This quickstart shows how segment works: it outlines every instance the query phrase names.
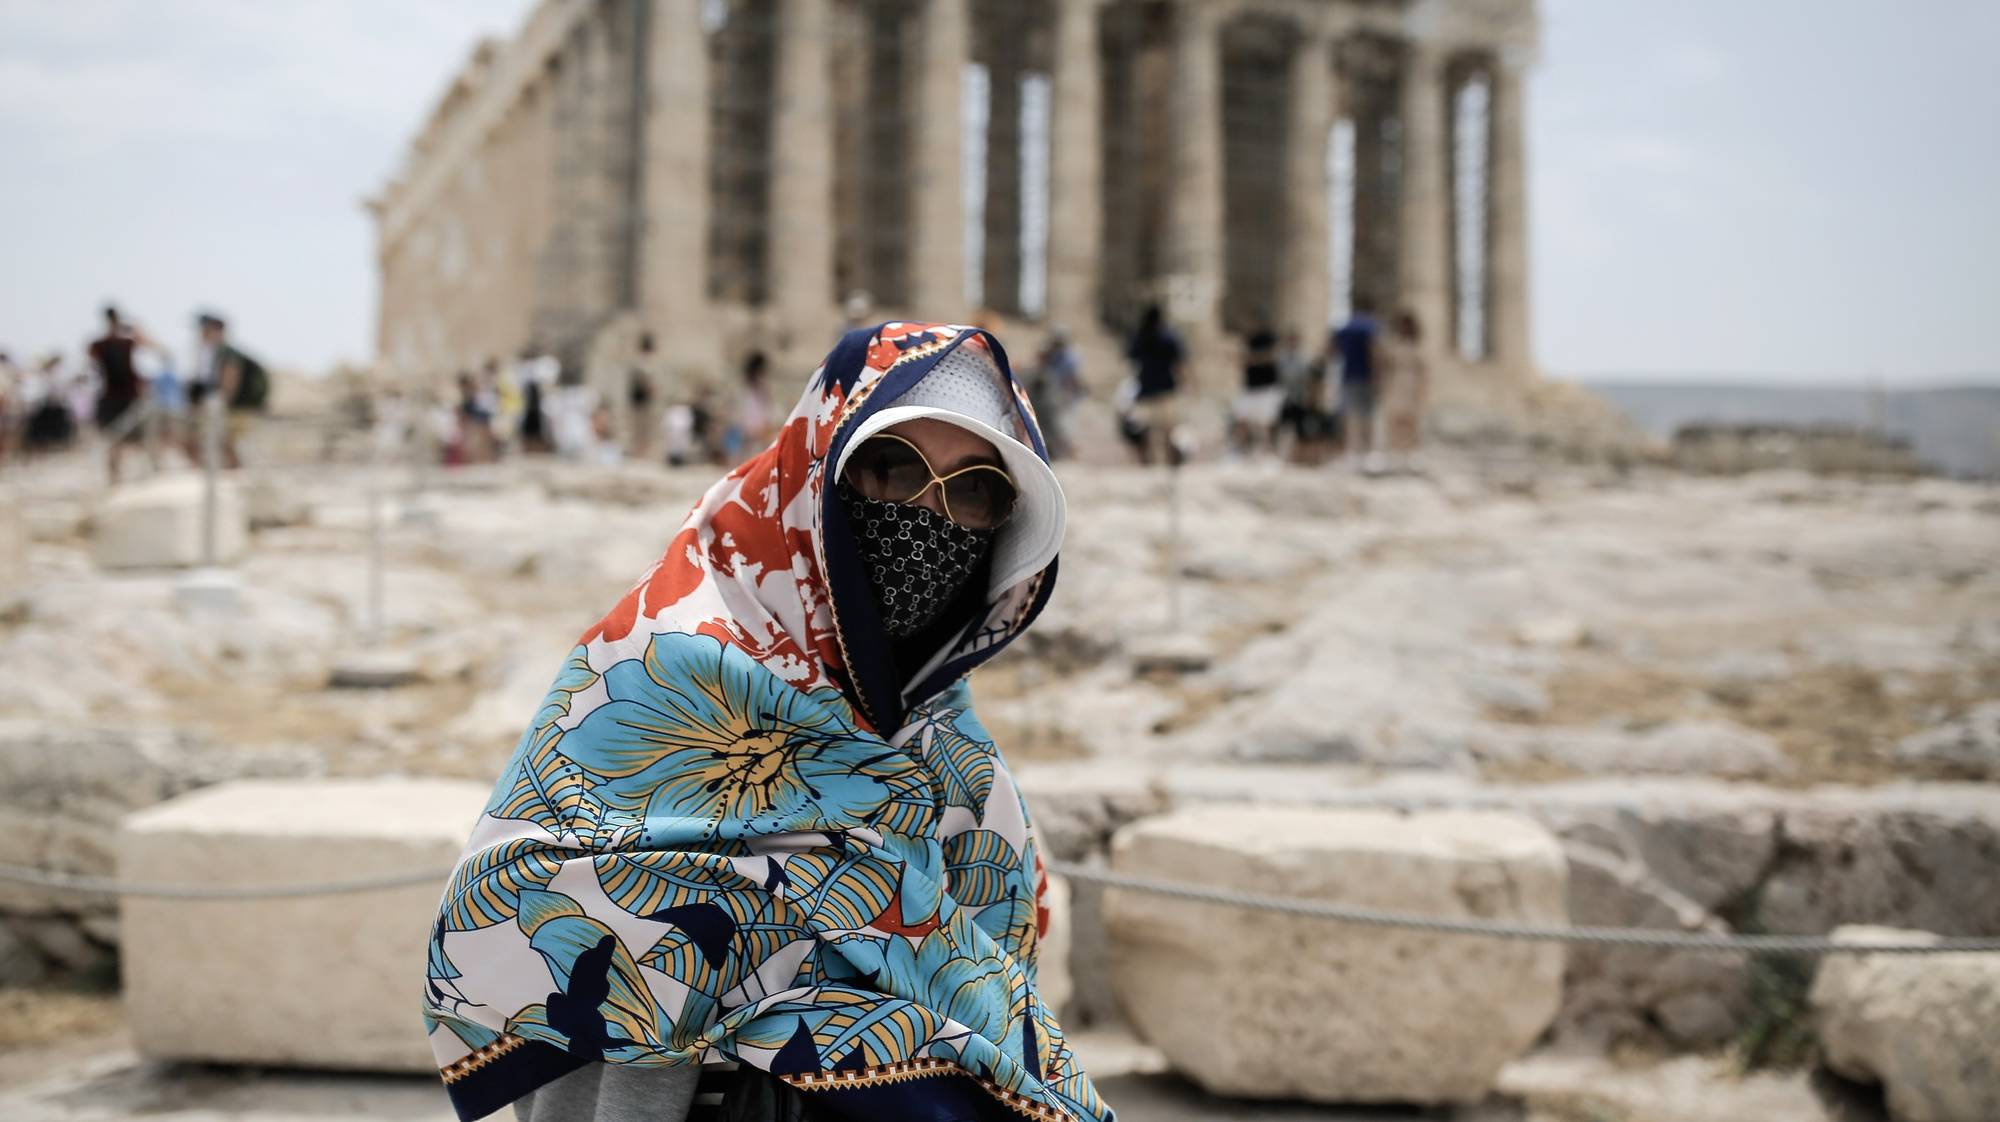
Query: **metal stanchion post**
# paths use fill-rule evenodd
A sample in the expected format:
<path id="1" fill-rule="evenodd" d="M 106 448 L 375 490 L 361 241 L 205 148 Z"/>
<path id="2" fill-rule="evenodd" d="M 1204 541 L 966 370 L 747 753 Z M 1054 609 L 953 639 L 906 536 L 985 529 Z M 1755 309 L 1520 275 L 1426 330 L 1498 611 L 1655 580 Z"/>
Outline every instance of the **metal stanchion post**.
<path id="1" fill-rule="evenodd" d="M 1181 576 L 1181 466 L 1178 452 L 1172 452 L 1168 460 L 1168 536 L 1166 559 L 1169 594 L 1169 631 L 1178 634 L 1182 629 Z"/>
<path id="2" fill-rule="evenodd" d="M 202 464 L 204 479 L 203 498 L 202 563 L 205 568 L 213 569 L 218 565 L 219 479 L 221 444 L 222 408 L 221 395 L 218 388 L 205 397 L 202 422 Z"/>
<path id="3" fill-rule="evenodd" d="M 394 462 L 390 454 L 403 443 L 397 439 L 394 422 L 378 427 L 373 449 L 366 465 L 367 539 L 367 584 L 361 642 L 332 666 L 330 678 L 332 686 L 347 688 L 392 688 L 411 684 L 419 678 L 417 661 L 410 653 L 388 644 L 384 603 L 384 525 L 382 476 L 385 462 Z"/>
<path id="4" fill-rule="evenodd" d="M 176 589 L 176 600 L 185 607 L 216 612 L 235 612 L 241 605 L 240 587 L 235 575 L 221 568 L 220 527 L 220 478 L 224 409 L 219 387 L 213 385 L 204 400 L 201 414 L 203 475 L 201 565 L 182 579 Z"/>
<path id="5" fill-rule="evenodd" d="M 406 403 L 404 416 L 405 434 L 399 447 L 406 455 L 414 449 L 409 497 L 402 506 L 400 518 L 405 525 L 428 526 L 436 524 L 436 513 L 426 501 L 431 488 L 433 467 L 440 452 L 437 440 L 430 426 L 431 420 L 428 409 L 420 402 L 412 406 Z"/>
<path id="6" fill-rule="evenodd" d="M 1192 433 L 1184 424 L 1170 431 L 1167 444 L 1167 492 L 1168 528 L 1164 559 L 1167 585 L 1168 625 L 1165 634 L 1136 640 L 1129 646 L 1135 671 L 1141 674 L 1164 673 L 1178 675 L 1200 672 L 1210 665 L 1213 657 L 1203 636 L 1186 633 L 1183 608 L 1182 465 L 1193 458 L 1198 447 Z"/>

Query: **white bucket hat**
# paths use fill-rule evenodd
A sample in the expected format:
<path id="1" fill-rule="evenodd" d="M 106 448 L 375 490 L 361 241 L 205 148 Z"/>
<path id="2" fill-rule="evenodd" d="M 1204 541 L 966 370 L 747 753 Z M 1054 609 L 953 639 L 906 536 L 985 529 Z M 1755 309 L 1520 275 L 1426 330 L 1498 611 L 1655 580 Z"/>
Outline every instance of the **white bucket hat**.
<path id="1" fill-rule="evenodd" d="M 989 356 L 962 344 L 943 357 L 919 383 L 862 422 L 844 447 L 834 475 L 840 479 L 852 454 L 868 438 L 898 423 L 927 418 L 951 423 L 989 442 L 999 453 L 1020 494 L 1016 509 L 995 537 L 990 594 L 997 594 L 1045 568 L 1059 553 L 1066 526 L 1066 502 L 1053 470 L 1023 439 L 1026 435 L 1009 389 Z"/>

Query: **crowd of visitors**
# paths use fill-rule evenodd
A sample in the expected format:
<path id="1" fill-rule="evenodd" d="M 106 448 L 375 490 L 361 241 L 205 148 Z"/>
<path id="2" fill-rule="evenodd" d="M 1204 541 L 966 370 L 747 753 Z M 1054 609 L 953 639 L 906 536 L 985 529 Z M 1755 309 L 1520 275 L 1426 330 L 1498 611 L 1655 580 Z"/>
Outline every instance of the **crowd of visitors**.
<path id="1" fill-rule="evenodd" d="M 163 452 L 200 462 L 202 444 L 193 410 L 214 393 L 221 403 L 220 459 L 225 467 L 240 464 L 239 443 L 252 418 L 265 408 L 271 385 L 265 366 L 230 341 L 226 320 L 215 311 L 197 314 L 195 339 L 182 365 L 170 348 L 147 334 L 112 305 L 102 308 L 102 331 L 73 356 L 55 350 L 25 365 L 0 349 L 0 462 L 48 454 L 87 441 L 103 445 L 112 482 L 122 479 L 128 457 L 137 450 L 158 466 Z"/>
<path id="2" fill-rule="evenodd" d="M 653 462 L 677 466 L 732 464 L 769 442 L 781 418 L 764 351 L 747 352 L 726 384 L 676 374 L 652 333 L 640 333 L 615 372 L 570 370 L 548 349 L 531 345 L 506 362 L 495 356 L 452 377 L 445 392 L 377 403 L 392 413 L 403 438 L 422 436 L 446 465 L 479 464 L 515 455 L 552 455 L 592 463 Z M 119 481 L 135 451 L 154 461 L 176 452 L 197 463 L 203 454 L 196 409 L 214 392 L 221 398 L 218 458 L 226 468 L 240 465 L 243 434 L 270 397 L 270 378 L 263 365 L 232 342 L 224 317 L 211 311 L 196 316 L 196 338 L 184 361 L 109 305 L 99 334 L 74 357 L 58 352 L 24 364 L 0 350 L 0 460 L 37 455 L 87 440 L 103 448 L 111 480 Z M 1317 464 L 1334 458 L 1371 471 L 1408 469 L 1420 443 L 1429 385 L 1418 320 L 1407 310 L 1380 321 L 1366 297 L 1357 297 L 1351 317 L 1334 328 L 1315 352 L 1296 331 L 1253 330 L 1243 338 L 1240 388 L 1226 400 L 1227 451 L 1238 456 Z M 1128 372 L 1111 398 L 1117 435 L 1138 463 L 1177 462 L 1193 448 L 1185 438 L 1195 401 L 1190 347 L 1158 304 L 1144 308 L 1123 349 Z M 1072 416 L 1088 396 L 1081 353 L 1064 327 L 1053 325 L 1018 375 L 1034 406 L 1052 459 L 1073 458 L 1099 433 L 1076 428 Z"/>
<path id="3" fill-rule="evenodd" d="M 1428 405 L 1428 370 L 1421 346 L 1421 328 L 1413 312 L 1401 311 L 1384 329 L 1367 297 L 1357 297 L 1350 318 L 1331 330 L 1320 353 L 1309 353 L 1298 332 L 1260 327 L 1248 333 L 1242 345 L 1241 384 L 1227 404 L 1228 447 L 1233 454 L 1315 464 L 1334 458 L 1372 472 L 1413 469 Z M 1186 453 L 1186 446 L 1170 437 L 1183 421 L 1177 401 L 1188 394 L 1189 347 L 1167 323 L 1162 307 L 1147 306 L 1125 347 L 1130 373 L 1115 396 L 1120 435 L 1142 465 L 1163 457 L 1169 462 Z"/>
<path id="4" fill-rule="evenodd" d="M 486 463 L 516 455 L 549 455 L 592 463 L 661 462 L 671 465 L 731 464 L 769 441 L 780 418 L 768 385 L 768 358 L 759 350 L 745 356 L 733 391 L 724 395 L 693 379 L 678 379 L 662 370 L 654 337 L 648 334 L 638 337 L 633 364 L 617 382 L 616 400 L 579 372 L 568 377 L 562 360 L 538 346 L 524 349 L 511 365 L 491 358 L 478 369 L 458 372 L 450 398 L 432 403 L 428 427 L 445 465 Z"/>
<path id="5" fill-rule="evenodd" d="M 658 462 L 673 466 L 732 465 L 771 441 L 784 417 L 778 394 L 788 392 L 770 384 L 771 358 L 755 348 L 742 356 L 731 379 L 719 387 L 709 379 L 678 374 L 661 357 L 661 348 L 652 333 L 641 333 L 631 347 L 629 363 L 614 370 L 568 371 L 561 360 L 539 347 L 528 347 L 511 366 L 494 359 L 456 376 L 450 401 L 434 403 L 429 413 L 431 432 L 446 465 L 482 463 L 518 454 L 551 455 L 590 462 Z M 1053 327 L 1032 363 L 1018 373 L 1035 406 L 1053 457 L 1070 456 L 1074 446 L 1064 418 L 1086 396 L 1079 354 L 1062 327 Z"/>

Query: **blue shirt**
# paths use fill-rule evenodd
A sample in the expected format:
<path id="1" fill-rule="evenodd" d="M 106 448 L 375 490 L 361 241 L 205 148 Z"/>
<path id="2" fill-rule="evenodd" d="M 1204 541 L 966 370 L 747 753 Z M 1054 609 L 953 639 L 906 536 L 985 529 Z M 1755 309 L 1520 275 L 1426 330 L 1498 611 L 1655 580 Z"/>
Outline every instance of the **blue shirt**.
<path id="1" fill-rule="evenodd" d="M 1334 348 L 1341 360 L 1341 380 L 1343 384 L 1370 384 L 1373 379 L 1373 346 L 1380 329 L 1376 322 L 1370 315 L 1357 314 L 1333 334 Z"/>

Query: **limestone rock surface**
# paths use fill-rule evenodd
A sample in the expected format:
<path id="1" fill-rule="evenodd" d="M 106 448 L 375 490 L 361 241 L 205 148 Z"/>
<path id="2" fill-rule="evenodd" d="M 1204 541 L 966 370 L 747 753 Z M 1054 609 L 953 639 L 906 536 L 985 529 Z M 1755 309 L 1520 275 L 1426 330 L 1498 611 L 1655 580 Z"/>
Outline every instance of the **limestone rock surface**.
<path id="1" fill-rule="evenodd" d="M 1919 788 L 1904 792 L 1892 787 L 1845 794 L 1834 792 L 1794 807 L 1784 817 L 1785 851 L 1760 889 L 1758 920 L 1770 931 L 1823 932 L 1844 924 L 1879 924 L 1959 936 L 2000 931 L 2000 892 L 1992 891 L 1996 854 L 2000 854 L 2000 798 L 1984 785 L 1938 785 L 1924 798 Z"/>
<path id="2" fill-rule="evenodd" d="M 1114 890 L 1104 900 L 1112 982 L 1132 1024 L 1184 1074 L 1214 1094 L 1334 1102 L 1468 1103 L 1486 1095 L 1503 1065 L 1527 1050 L 1553 1018 L 1561 995 L 1562 947 L 1362 927 Z M 1398 813 L 1220 805 L 1190 808 L 1133 823 L 1113 838 L 1112 861 L 1116 871 L 1262 895 L 1279 895 L 1436 917 L 1560 924 L 1566 921 L 1566 861 L 1555 836 L 1527 818 L 1488 812 Z"/>
<path id="3" fill-rule="evenodd" d="M 112 837 L 122 816 L 196 786 L 204 779 L 193 749 L 186 739 L 168 730 L 102 726 L 67 726 L 21 718 L 0 721 L 0 862 L 71 874 L 108 877 L 113 870 Z M 0 913 L 37 915 L 110 910 L 105 898 L 19 884 L 0 884 Z"/>
<path id="4" fill-rule="evenodd" d="M 1905 738 L 1897 745 L 1896 756 L 1906 763 L 1934 768 L 1968 778 L 1979 779 L 2000 778 L 2000 701 L 1990 701 L 1975 707 L 1961 719 Z"/>
<path id="5" fill-rule="evenodd" d="M 1556 1034 L 1559 1043 L 1598 1050 L 1619 1043 L 1650 1040 L 1656 1035 L 1678 1047 L 1709 1048 L 1724 1044 L 1737 1032 L 1750 1004 L 1748 964 L 1734 956 L 1678 954 L 1603 946 L 1571 947 Z M 1567 845 L 1569 864 L 1569 914 L 1575 925 L 1647 928 L 1676 932 L 1727 933 L 1728 926 L 1651 874 L 1644 865 L 1589 845 Z"/>
<path id="6" fill-rule="evenodd" d="M 1809 995 L 1828 1067 L 1848 1078 L 1883 1084 L 1890 1112 L 1898 1122 L 1989 1122 L 2000 1117 L 2000 956 L 1969 954 L 1909 956 L 1833 956 L 1823 961 Z M 1848 926 L 1835 930 L 1836 939 L 1854 943 L 1921 942 L 1937 938 L 1927 933 L 1878 927 Z"/>
<path id="7" fill-rule="evenodd" d="M 443 882 L 488 794 L 487 784 L 452 780 L 247 780 L 213 786 L 132 815 L 118 833 L 119 876 L 124 879 L 227 886 L 336 882 L 424 869 L 440 869 L 437 881 L 353 894 L 210 900 L 127 898 L 121 905 L 124 983 L 128 1015 L 136 1048 L 149 1058 L 379 1071 L 433 1072 L 434 1062 L 417 1015 L 427 938 Z"/>
<path id="8" fill-rule="evenodd" d="M 93 552 L 96 563 L 104 569 L 134 569 L 194 566 L 204 559 L 204 487 L 199 474 L 164 475 L 112 491 L 96 513 Z M 242 495 L 232 482 L 218 483 L 216 548 L 218 564 L 240 559 L 247 546 L 248 520 Z"/>

